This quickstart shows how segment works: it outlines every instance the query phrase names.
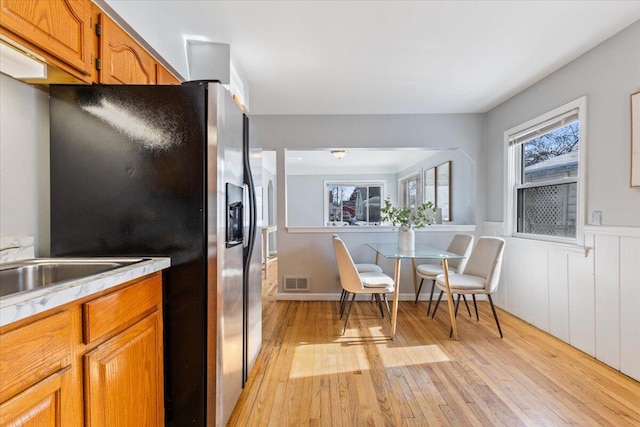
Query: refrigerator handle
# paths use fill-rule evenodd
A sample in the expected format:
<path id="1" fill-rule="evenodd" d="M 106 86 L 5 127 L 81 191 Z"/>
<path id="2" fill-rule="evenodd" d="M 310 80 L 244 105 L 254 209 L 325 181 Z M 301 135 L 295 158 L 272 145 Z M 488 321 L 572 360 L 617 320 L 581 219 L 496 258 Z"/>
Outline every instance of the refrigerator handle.
<path id="1" fill-rule="evenodd" d="M 249 128 L 248 123 L 248 118 L 243 115 L 243 126 L 244 134 L 243 149 L 243 159 L 244 185 L 247 190 L 246 194 L 248 198 L 249 221 L 247 240 L 245 239 L 246 244 L 244 245 L 245 255 L 246 253 L 245 260 L 250 259 L 255 244 L 257 228 L 257 212 L 255 188 L 250 163 L 250 147 L 248 135 Z M 248 271 L 249 262 L 246 260 L 245 271 Z"/>
<path id="2" fill-rule="evenodd" d="M 246 183 L 243 185 L 245 190 L 244 192 L 247 199 L 244 206 L 248 208 L 248 218 L 245 216 L 245 230 L 248 231 L 244 234 L 245 238 L 243 241 L 243 246 L 250 254 L 254 246 L 256 230 L 256 212 L 255 191 L 250 183 Z"/>

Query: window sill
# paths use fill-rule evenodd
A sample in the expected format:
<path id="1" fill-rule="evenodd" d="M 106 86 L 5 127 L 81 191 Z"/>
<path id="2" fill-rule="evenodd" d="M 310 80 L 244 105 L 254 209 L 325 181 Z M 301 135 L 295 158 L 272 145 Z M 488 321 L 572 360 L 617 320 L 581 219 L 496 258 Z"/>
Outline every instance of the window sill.
<path id="1" fill-rule="evenodd" d="M 335 227 L 286 227 L 288 233 L 294 234 L 313 233 L 323 233 L 334 234 L 338 232 L 355 233 L 381 233 L 398 232 L 398 227 L 382 226 L 337 226 Z M 418 233 L 427 232 L 475 232 L 477 226 L 472 224 L 471 225 L 441 224 L 436 224 L 425 228 L 414 230 Z"/>

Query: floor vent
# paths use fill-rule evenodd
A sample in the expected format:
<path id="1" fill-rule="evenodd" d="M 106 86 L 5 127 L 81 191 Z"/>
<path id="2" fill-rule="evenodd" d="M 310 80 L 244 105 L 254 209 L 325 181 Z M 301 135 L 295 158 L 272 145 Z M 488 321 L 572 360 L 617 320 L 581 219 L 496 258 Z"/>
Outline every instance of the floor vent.
<path id="1" fill-rule="evenodd" d="M 309 277 L 300 277 L 284 276 L 284 291 L 309 291 Z"/>

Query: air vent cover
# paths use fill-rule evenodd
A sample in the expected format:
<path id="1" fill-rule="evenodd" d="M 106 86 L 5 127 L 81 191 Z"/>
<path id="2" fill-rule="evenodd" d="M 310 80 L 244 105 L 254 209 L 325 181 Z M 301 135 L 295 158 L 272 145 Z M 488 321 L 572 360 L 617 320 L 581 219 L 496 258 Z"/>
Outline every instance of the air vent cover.
<path id="1" fill-rule="evenodd" d="M 309 291 L 309 277 L 305 277 L 285 276 L 284 279 L 284 291 Z"/>

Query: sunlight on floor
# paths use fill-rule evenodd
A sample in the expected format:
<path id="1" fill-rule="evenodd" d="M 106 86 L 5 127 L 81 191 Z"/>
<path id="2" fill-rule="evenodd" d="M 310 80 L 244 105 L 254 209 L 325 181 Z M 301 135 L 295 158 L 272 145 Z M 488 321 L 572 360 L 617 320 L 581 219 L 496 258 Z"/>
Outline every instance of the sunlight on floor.
<path id="1" fill-rule="evenodd" d="M 370 366 L 365 354 L 352 353 L 350 354 L 345 354 L 337 352 L 328 352 L 320 350 L 318 352 L 306 351 L 296 352 L 293 357 L 292 364 L 289 374 L 289 378 L 301 378 L 352 372 L 356 371 L 369 370 Z"/>
<path id="2" fill-rule="evenodd" d="M 336 342 L 319 344 L 310 344 L 303 342 L 297 347 L 292 359 L 289 378 L 303 378 L 307 377 L 356 372 L 371 369 L 370 358 L 362 349 L 363 342 L 379 342 L 376 346 L 379 360 L 374 363 L 382 363 L 380 368 L 389 368 L 401 366 L 421 365 L 451 361 L 437 345 L 427 345 L 400 347 L 390 347 L 388 340 L 380 341 L 373 337 L 359 338 L 355 337 L 355 341 L 341 340 Z"/>
<path id="3" fill-rule="evenodd" d="M 388 348 L 380 347 L 380 357 L 385 368 L 414 365 L 420 365 L 451 361 L 440 348 L 438 345 L 422 345 L 420 346 L 400 347 Z"/>

